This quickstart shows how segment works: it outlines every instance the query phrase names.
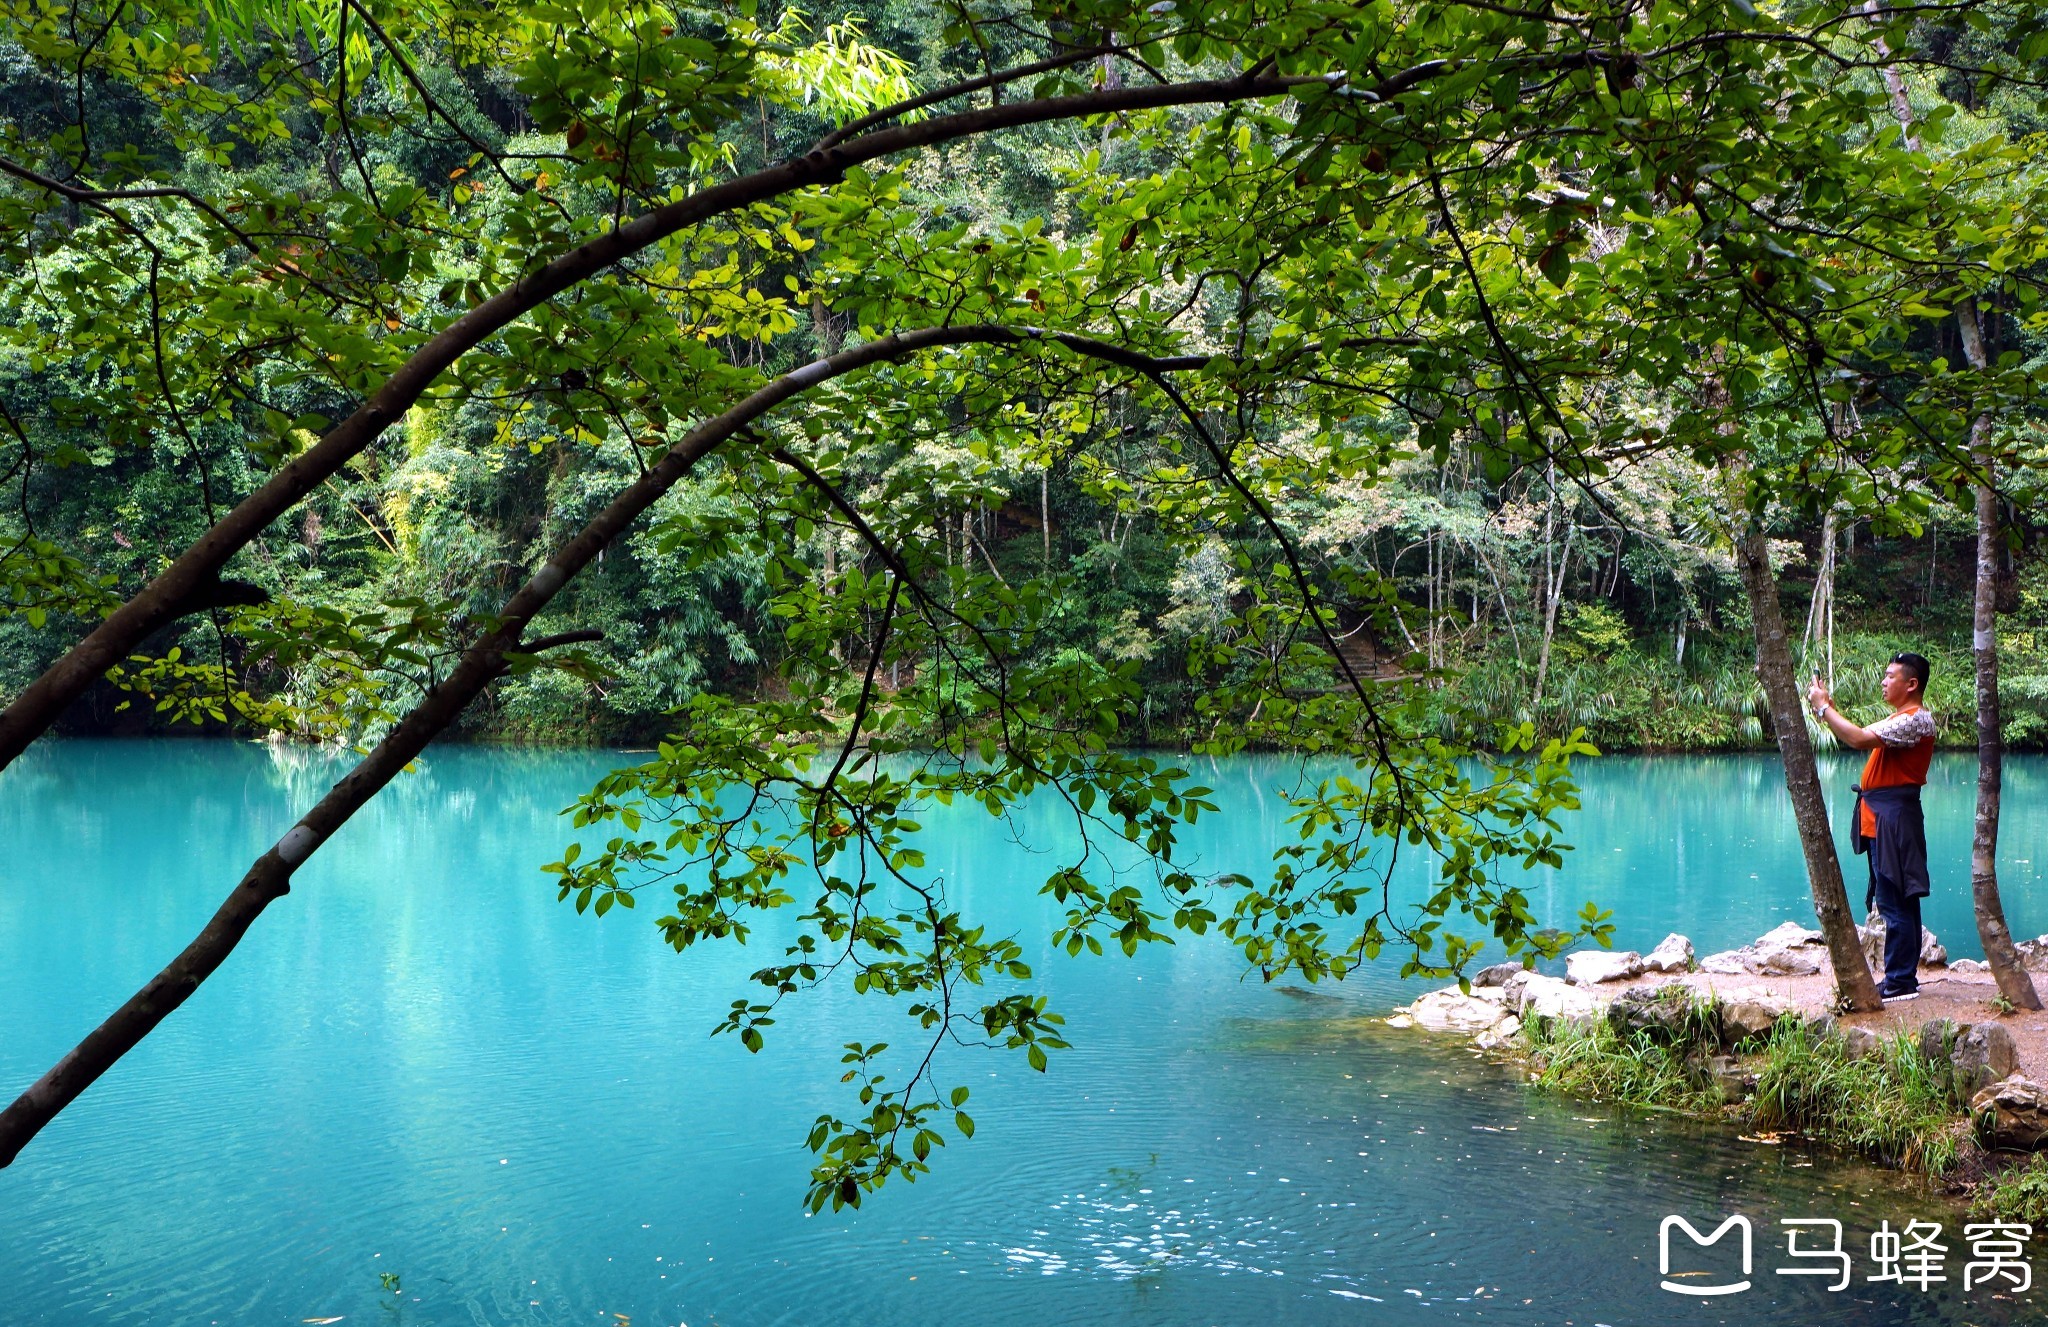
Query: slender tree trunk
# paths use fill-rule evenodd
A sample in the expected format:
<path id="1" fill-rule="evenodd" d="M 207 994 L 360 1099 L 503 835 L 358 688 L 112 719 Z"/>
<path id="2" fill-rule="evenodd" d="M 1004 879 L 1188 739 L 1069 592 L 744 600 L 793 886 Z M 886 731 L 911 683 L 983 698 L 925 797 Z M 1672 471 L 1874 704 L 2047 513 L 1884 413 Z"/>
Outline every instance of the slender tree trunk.
<path id="1" fill-rule="evenodd" d="M 1426 558 L 1427 566 L 1427 605 L 1428 619 L 1426 637 L 1429 667 L 1434 668 L 1440 665 L 1439 626 L 1440 621 L 1438 547 L 1436 532 L 1432 529 L 1427 536 Z"/>
<path id="2" fill-rule="evenodd" d="M 1482 546 L 1475 543 L 1475 555 L 1485 567 L 1503 613 L 1503 620 L 1509 629 L 1519 671 L 1524 662 L 1523 653 L 1519 637 L 1519 632 L 1510 603 L 1506 598 L 1504 584 L 1495 563 L 1484 551 Z"/>
<path id="3" fill-rule="evenodd" d="M 1992 417 L 1986 412 L 1973 421 L 1972 457 L 1980 473 L 1975 487 L 1976 559 L 1973 612 L 1973 653 L 1979 764 L 1971 859 L 1972 896 L 1979 938 L 2002 996 L 2018 1007 L 2035 1011 L 2044 1007 L 2016 949 L 2004 915 L 1995 865 L 2001 809 L 2003 741 L 1998 692 L 1997 619 L 1996 595 L 2001 534 L 1991 446 Z M 1974 369 L 1988 367 L 1975 301 L 1965 301 L 1957 314 L 1965 354 Z"/>
<path id="4" fill-rule="evenodd" d="M 815 340 L 820 358 L 838 354 L 844 344 L 844 331 L 834 320 L 821 295 L 814 294 L 811 305 L 811 312 Z"/>
<path id="5" fill-rule="evenodd" d="M 1835 566 L 1834 543 L 1836 516 L 1832 508 L 1825 515 L 1820 543 L 1821 554 L 1802 643 L 1801 660 L 1806 666 L 1824 674 L 1829 688 L 1834 686 L 1833 609 Z M 1817 653 L 1826 660 L 1824 669 L 1815 661 Z"/>
<path id="6" fill-rule="evenodd" d="M 1747 461 L 1732 457 L 1722 463 L 1729 482 L 1731 515 L 1736 525 L 1736 564 L 1751 604 L 1759 674 L 1765 690 L 1803 850 L 1814 908 L 1827 944 L 1840 998 L 1853 1011 L 1881 1010 L 1882 999 L 1868 967 L 1846 893 L 1812 743 L 1807 726 L 1766 535 L 1760 518 L 1749 511 Z"/>
<path id="7" fill-rule="evenodd" d="M 1565 526 L 1563 548 L 1559 551 L 1553 574 L 1548 567 L 1548 553 L 1546 549 L 1547 568 L 1546 573 L 1544 621 L 1532 707 L 1540 705 L 1546 681 L 1552 650 L 1556 621 L 1568 573 L 1576 525 L 1567 511 L 1564 521 Z M 1546 519 L 1547 535 L 1550 522 Z"/>
<path id="8" fill-rule="evenodd" d="M 1042 561 L 1045 568 L 1050 568 L 1052 551 L 1051 544 L 1051 530 L 1049 510 L 1049 476 L 1050 462 L 1041 473 L 1040 495 L 1042 540 Z"/>
<path id="9" fill-rule="evenodd" d="M 1972 896 L 1979 937 L 2001 994 L 2018 1007 L 2036 1011 L 2044 1007 L 2012 940 L 2004 915 L 1995 870 L 2002 795 L 2002 727 L 1997 688 L 1996 587 L 2000 533 L 1990 440 L 1992 420 L 1988 411 L 1972 423 L 1972 456 L 1980 475 L 1974 491 L 1977 522 L 1976 563 L 1973 605 L 1973 653 L 1979 766 L 1972 848 Z M 1958 332 L 1967 363 L 1978 372 L 1990 367 L 1975 299 L 1964 299 L 1957 308 Z M 1908 92 L 1902 76 L 1888 63 L 1881 72 L 1907 149 L 1919 151 Z M 1863 11 L 1875 18 L 1879 10 L 1876 0 L 1866 0 Z M 1936 535 L 1930 522 L 1930 545 Z M 1881 40 L 1876 49 L 1888 54 Z M 1930 566 L 1930 598 L 1934 579 Z"/>

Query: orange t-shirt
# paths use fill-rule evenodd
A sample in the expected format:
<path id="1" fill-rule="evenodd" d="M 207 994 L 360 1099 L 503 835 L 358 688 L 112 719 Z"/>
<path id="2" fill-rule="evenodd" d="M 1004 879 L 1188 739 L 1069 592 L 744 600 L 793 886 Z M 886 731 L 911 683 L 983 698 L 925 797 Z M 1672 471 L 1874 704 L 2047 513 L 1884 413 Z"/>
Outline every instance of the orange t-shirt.
<path id="1" fill-rule="evenodd" d="M 1894 745 L 1885 740 L 1869 752 L 1861 777 L 1861 788 L 1868 789 L 1907 785 L 1925 786 L 1935 746 L 1934 733 L 1929 732 L 1905 745 Z M 1860 828 L 1865 839 L 1875 839 L 1877 831 L 1874 811 L 1866 804 L 1860 804 Z M 1873 725 L 1871 730 L 1883 736 L 1883 730 L 1892 720 L 1923 713 L 1918 703 L 1906 706 L 1888 719 Z"/>

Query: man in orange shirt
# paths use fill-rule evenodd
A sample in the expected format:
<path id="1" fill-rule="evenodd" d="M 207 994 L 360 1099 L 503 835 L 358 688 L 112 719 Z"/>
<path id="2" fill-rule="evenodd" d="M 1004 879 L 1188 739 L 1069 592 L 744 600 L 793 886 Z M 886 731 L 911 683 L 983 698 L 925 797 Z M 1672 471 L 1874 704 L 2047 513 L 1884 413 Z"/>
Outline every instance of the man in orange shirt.
<path id="1" fill-rule="evenodd" d="M 1889 1001 L 1917 996 L 1917 968 L 1922 939 L 1920 900 L 1931 892 L 1920 790 L 1925 784 L 1935 744 L 1935 718 L 1922 707 L 1929 662 L 1917 653 L 1902 652 L 1887 663 L 1881 694 L 1894 713 L 1865 729 L 1840 714 L 1817 674 L 1808 699 L 1841 744 L 1869 752 L 1859 784 L 1851 842 L 1857 854 L 1868 853 L 1871 880 L 1865 910 L 1874 905 L 1886 925 L 1882 995 Z"/>

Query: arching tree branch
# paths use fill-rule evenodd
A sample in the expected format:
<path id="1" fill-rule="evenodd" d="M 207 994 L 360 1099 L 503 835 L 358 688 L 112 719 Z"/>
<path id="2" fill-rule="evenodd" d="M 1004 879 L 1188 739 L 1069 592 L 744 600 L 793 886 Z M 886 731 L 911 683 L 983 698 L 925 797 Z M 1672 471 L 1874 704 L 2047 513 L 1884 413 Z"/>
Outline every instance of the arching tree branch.
<path id="1" fill-rule="evenodd" d="M 496 627 L 468 648 L 452 671 L 305 815 L 253 864 L 204 929 L 179 955 L 0 1114 L 0 1167 L 6 1167 L 43 1127 L 183 1003 L 225 960 L 266 906 L 288 893 L 294 871 L 380 790 L 406 768 L 503 670 L 506 658 L 582 637 L 576 633 L 521 642 L 526 627 L 563 587 L 704 457 L 770 411 L 816 386 L 857 369 L 941 347 L 974 344 L 1020 345 L 1046 341 L 1093 349 L 1099 359 L 1134 364 L 1151 361 L 1140 354 L 1075 335 L 1036 328 L 982 324 L 895 333 L 813 362 L 776 379 L 677 442 L 563 546 L 500 608 Z"/>
<path id="2" fill-rule="evenodd" d="M 1265 74 L 1105 90 L 998 105 L 869 132 L 653 209 L 553 259 L 454 320 L 418 348 L 361 407 L 277 471 L 0 711 L 0 768 L 6 767 L 98 678 L 167 622 L 175 605 L 311 491 L 375 441 L 469 350 L 555 296 L 689 226 L 804 188 L 836 182 L 852 167 L 893 155 L 1002 129 L 1128 111 L 1251 101 L 1345 83 L 1342 75 Z M 1431 59 L 1390 74 L 1369 88 L 1356 89 L 1362 104 L 1380 104 L 1454 71 L 1455 62 Z M 1516 66 L 1560 68 L 1597 61 L 1599 51 L 1569 51 L 1516 59 Z"/>

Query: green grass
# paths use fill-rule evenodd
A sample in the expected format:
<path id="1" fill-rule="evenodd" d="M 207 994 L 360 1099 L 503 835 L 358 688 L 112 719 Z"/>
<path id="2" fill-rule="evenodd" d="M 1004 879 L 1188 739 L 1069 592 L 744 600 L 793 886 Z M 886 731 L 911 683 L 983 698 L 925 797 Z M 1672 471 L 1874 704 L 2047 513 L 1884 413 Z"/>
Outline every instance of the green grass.
<path id="1" fill-rule="evenodd" d="M 1875 1054 L 1851 1060 L 1841 1037 L 1821 1034 L 1790 1015 L 1780 1020 L 1760 1049 L 1743 1062 L 1758 1080 L 1754 1094 L 1739 1110 L 1744 1122 L 1756 1128 L 1795 1131 L 1879 1163 L 1942 1178 L 1955 1170 L 1968 1132 L 1967 1111 L 1946 1064 L 1927 1061 L 1911 1037 L 1885 1039 Z M 1723 1113 L 1721 1095 L 1703 1060 L 1717 1049 L 1711 1005 L 1692 1009 L 1678 1037 L 1666 1041 L 1644 1032 L 1623 1036 L 1604 1021 L 1590 1026 L 1561 1023 L 1525 1031 L 1534 1089 L 1591 1100 L 1712 1115 Z M 2030 1202 L 2048 1216 L 2048 1167 L 2015 1179 L 2012 1203 Z"/>
<path id="2" fill-rule="evenodd" d="M 1533 1069 L 1532 1085 L 1541 1091 L 1620 1104 L 1700 1112 L 1711 1111 L 1720 1101 L 1718 1090 L 1699 1065 L 1687 1059 L 1682 1050 L 1640 1032 L 1624 1037 L 1604 1021 L 1586 1026 L 1559 1021 L 1539 1031 L 1526 1024 Z"/>
<path id="3" fill-rule="evenodd" d="M 2031 1225 L 2048 1221 L 2048 1154 L 2034 1154 L 2023 1164 L 1986 1177 L 1976 1189 L 1971 1206 L 1971 1215 L 1997 1221 L 2021 1222 Z"/>
<path id="4" fill-rule="evenodd" d="M 1758 1087 L 1749 1107 L 1759 1127 L 1794 1130 L 1880 1162 L 1940 1178 L 1954 1169 L 1966 1130 L 1967 1104 L 1957 1097 L 1950 1068 L 1924 1059 L 1915 1040 L 1905 1037 L 1886 1038 L 1875 1054 L 1851 1060 L 1840 1037 L 1818 1035 L 1797 1020 L 1781 1019 L 1763 1048 L 1757 1068 Z"/>

